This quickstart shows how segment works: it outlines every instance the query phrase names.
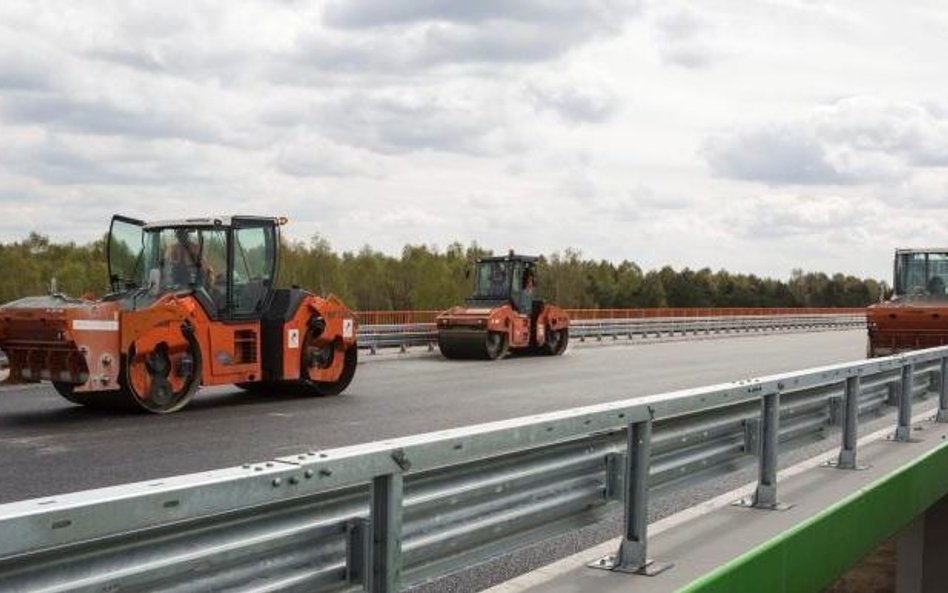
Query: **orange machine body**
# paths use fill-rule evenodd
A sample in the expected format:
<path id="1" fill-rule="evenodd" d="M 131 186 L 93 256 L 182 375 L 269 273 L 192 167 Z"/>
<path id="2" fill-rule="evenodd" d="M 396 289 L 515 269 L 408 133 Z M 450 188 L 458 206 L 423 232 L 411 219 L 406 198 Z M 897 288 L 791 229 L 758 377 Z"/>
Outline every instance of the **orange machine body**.
<path id="1" fill-rule="evenodd" d="M 888 301 L 870 306 L 867 310 L 868 344 L 868 356 L 884 356 L 910 350 L 948 345 L 948 302 Z"/>
<path id="2" fill-rule="evenodd" d="M 200 385 L 236 384 L 248 389 L 296 385 L 321 396 L 343 391 L 353 376 L 357 359 L 356 320 L 348 308 L 336 296 L 320 297 L 298 288 L 259 289 L 271 281 L 245 281 L 245 292 L 258 299 L 256 310 L 239 317 L 228 315 L 225 304 L 218 306 L 204 287 L 194 285 L 167 291 L 139 288 L 115 292 L 96 302 L 57 295 L 25 298 L 0 307 L 0 349 L 7 354 L 13 381 L 52 381 L 58 392 L 71 401 L 86 404 L 102 403 L 110 394 L 154 412 L 169 412 L 183 407 Z M 251 219 L 256 229 L 272 230 L 265 219 Z M 231 277 L 223 291 L 233 291 L 234 281 Z M 272 262 L 278 241 L 273 238 Z"/>
<path id="3" fill-rule="evenodd" d="M 479 358 L 494 359 L 501 358 L 511 351 L 516 351 L 557 355 L 564 351 L 568 342 L 569 318 L 564 310 L 554 305 L 532 297 L 535 285 L 537 258 L 511 254 L 507 256 L 482 258 L 477 261 L 474 293 L 463 306 L 456 306 L 440 314 L 435 320 L 438 333 L 439 346 L 443 355 L 449 358 Z"/>
<path id="4" fill-rule="evenodd" d="M 869 306 L 866 311 L 867 319 L 868 339 L 867 356 L 883 356 L 909 350 L 948 345 L 948 256 L 948 248 L 940 249 L 897 249 L 895 255 L 893 292 L 886 301 Z"/>
<path id="5" fill-rule="evenodd" d="M 494 308 L 487 308 L 456 306 L 440 314 L 436 319 L 436 324 L 439 330 L 464 330 L 498 332 L 505 335 L 510 348 L 514 349 L 534 347 L 545 342 L 547 330 L 561 330 L 569 327 L 569 318 L 563 309 L 551 304 L 544 303 L 535 319 L 529 315 L 516 311 L 511 304 L 507 303 Z"/>

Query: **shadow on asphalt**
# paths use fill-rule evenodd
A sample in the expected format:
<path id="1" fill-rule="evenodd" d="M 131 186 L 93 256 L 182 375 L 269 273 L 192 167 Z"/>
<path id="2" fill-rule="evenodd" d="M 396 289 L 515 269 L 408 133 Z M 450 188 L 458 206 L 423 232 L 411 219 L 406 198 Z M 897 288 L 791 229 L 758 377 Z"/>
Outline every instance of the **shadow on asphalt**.
<path id="1" fill-rule="evenodd" d="M 0 425 L 21 428 L 78 425 L 88 427 L 90 422 L 148 418 L 153 421 L 169 421 L 173 419 L 184 421 L 201 417 L 210 412 L 217 414 L 230 410 L 239 411 L 241 416 L 249 409 L 266 406 L 274 408 L 266 411 L 292 413 L 298 408 L 292 403 L 297 402 L 309 409 L 315 406 L 323 406 L 334 400 L 341 400 L 347 397 L 346 393 L 337 396 L 315 397 L 289 392 L 274 391 L 266 393 L 251 393 L 229 386 L 199 391 L 185 408 L 167 415 L 153 414 L 136 408 L 122 409 L 76 405 L 62 399 L 61 407 L 52 407 L 47 403 L 35 409 L 6 411 L 0 418 Z"/>

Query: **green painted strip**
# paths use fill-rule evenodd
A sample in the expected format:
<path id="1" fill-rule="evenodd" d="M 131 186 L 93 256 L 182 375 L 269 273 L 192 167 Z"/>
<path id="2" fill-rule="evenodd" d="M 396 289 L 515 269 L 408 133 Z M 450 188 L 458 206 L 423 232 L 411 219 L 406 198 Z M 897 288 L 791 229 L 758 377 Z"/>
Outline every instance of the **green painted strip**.
<path id="1" fill-rule="evenodd" d="M 790 530 L 733 560 L 681 589 L 677 593 L 727 593 L 750 592 L 785 593 L 817 593 L 823 590 L 867 554 L 945 496 L 948 492 L 948 444 L 943 444 L 912 463 L 880 479 Z"/>

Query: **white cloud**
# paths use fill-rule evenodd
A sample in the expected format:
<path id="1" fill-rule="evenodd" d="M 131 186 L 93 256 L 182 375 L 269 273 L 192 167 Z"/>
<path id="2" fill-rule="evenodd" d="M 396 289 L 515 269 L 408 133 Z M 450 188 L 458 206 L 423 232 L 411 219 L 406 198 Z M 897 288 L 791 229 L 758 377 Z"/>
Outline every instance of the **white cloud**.
<path id="1" fill-rule="evenodd" d="M 747 201 L 740 210 L 728 217 L 732 224 L 747 236 L 755 238 L 761 237 L 776 238 L 790 236 L 815 236 L 827 232 L 845 234 L 853 228 L 863 228 L 866 223 L 879 218 L 884 211 L 876 201 L 862 198 L 852 199 L 834 195 L 816 197 L 789 193 L 774 193 L 758 196 Z"/>
<path id="2" fill-rule="evenodd" d="M 851 146 L 855 150 L 869 152 L 879 152 L 902 157 L 911 165 L 924 166 L 948 166 L 948 116 L 936 106 L 930 107 L 919 103 L 887 101 L 875 96 L 854 96 L 815 110 L 813 116 L 813 127 L 827 141 Z"/>
<path id="3" fill-rule="evenodd" d="M 901 183 L 912 176 L 917 168 L 948 166 L 948 119 L 917 103 L 887 101 L 875 96 L 855 96 L 814 107 L 805 118 L 759 125 L 720 132 L 706 139 L 702 152 L 714 174 L 724 177 L 782 185 L 864 185 L 878 182 Z"/>

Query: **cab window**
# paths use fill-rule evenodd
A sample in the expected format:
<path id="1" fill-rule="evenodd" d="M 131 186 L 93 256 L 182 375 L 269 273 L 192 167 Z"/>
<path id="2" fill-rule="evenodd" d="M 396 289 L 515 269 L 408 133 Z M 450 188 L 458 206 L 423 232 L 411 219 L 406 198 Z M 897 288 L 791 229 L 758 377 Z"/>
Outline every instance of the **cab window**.
<path id="1" fill-rule="evenodd" d="M 254 314 L 260 310 L 267 295 L 272 281 L 274 262 L 273 255 L 274 251 L 272 230 L 264 227 L 246 227 L 236 229 L 234 234 L 232 280 L 233 284 L 233 311 L 236 316 L 245 316 Z"/>

